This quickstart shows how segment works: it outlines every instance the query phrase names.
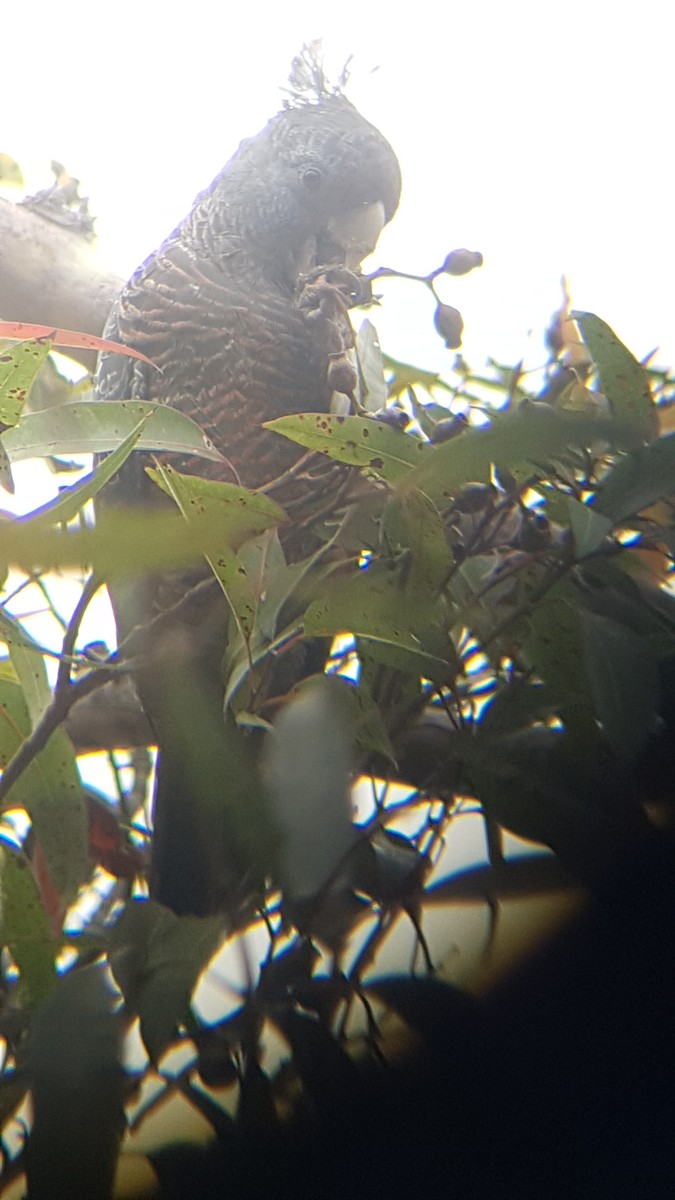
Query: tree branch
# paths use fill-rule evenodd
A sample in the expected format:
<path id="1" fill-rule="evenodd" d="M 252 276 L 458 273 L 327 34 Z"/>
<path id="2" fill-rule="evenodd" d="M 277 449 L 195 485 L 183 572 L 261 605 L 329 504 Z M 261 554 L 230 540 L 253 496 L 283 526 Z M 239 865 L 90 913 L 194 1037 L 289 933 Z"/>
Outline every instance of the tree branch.
<path id="1" fill-rule="evenodd" d="M 77 232 L 59 225 L 26 207 L 0 199 L 0 316 L 7 320 L 37 323 L 56 328 L 65 328 L 100 335 L 112 304 L 123 282 L 98 264 L 95 248 Z M 96 352 L 73 348 L 69 355 L 92 372 L 95 366 Z"/>

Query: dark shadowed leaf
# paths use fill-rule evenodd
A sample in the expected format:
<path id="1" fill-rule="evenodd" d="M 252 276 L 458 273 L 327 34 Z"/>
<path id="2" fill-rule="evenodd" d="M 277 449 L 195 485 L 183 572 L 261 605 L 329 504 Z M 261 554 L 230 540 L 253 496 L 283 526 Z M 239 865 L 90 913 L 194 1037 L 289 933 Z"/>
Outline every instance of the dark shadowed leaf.
<path id="1" fill-rule="evenodd" d="M 221 915 L 205 918 L 186 916 L 180 917 L 159 905 L 149 901 L 128 904 L 115 929 L 111 964 L 116 981 L 132 1008 L 139 1014 L 142 1038 L 151 1059 L 155 1064 L 175 1037 L 178 1024 L 187 1019 L 191 996 L 200 974 L 224 938 L 226 920 Z"/>
<path id="2" fill-rule="evenodd" d="M 616 524 L 635 514 L 672 491 L 675 478 L 675 433 L 659 438 L 623 457 L 613 466 L 601 482 L 594 504 L 595 509 L 609 518 Z"/>
<path id="3" fill-rule="evenodd" d="M 455 1039 L 460 1044 L 467 1034 L 473 1034 L 480 1019 L 480 1011 L 477 1001 L 452 985 L 432 978 L 416 978 L 408 976 L 391 976 L 368 980 L 368 991 L 397 1013 L 421 1038 L 427 1048 L 432 1051 L 439 1042 Z"/>
<path id="4" fill-rule="evenodd" d="M 560 698 L 546 685 L 520 679 L 515 679 L 507 684 L 499 686 L 481 714 L 480 723 L 484 733 L 501 734 L 511 733 L 528 726 L 532 721 L 545 719 L 554 713 L 560 706 Z"/>
<path id="5" fill-rule="evenodd" d="M 601 723 L 604 735 L 616 754 L 626 760 L 634 759 L 655 729 L 658 698 L 658 667 L 644 640 L 630 628 L 606 616 L 587 611 L 581 613 L 584 641 L 584 663 L 597 716 Z"/>
<path id="6" fill-rule="evenodd" d="M 32 1094 L 33 1122 L 27 1157 L 28 1188 L 32 1200 L 52 1200 L 59 1195 L 74 1200 L 109 1200 L 123 1128 L 123 1072 L 120 1064 L 121 1024 L 114 1012 L 115 996 L 102 966 L 94 965 L 73 971 L 60 979 L 33 1025 L 29 1054 L 29 1073 Z"/>
<path id="7" fill-rule="evenodd" d="M 358 1071 L 353 1061 L 325 1026 L 312 1016 L 290 1007 L 285 1007 L 274 1013 L 274 1021 L 288 1041 L 291 1047 L 294 1065 L 301 1079 L 303 1086 L 317 1108 L 328 1107 L 333 1109 L 341 1093 L 348 1095 L 358 1084 Z"/>
<path id="8" fill-rule="evenodd" d="M 560 584 L 550 590 L 535 607 L 530 618 L 529 630 L 524 640 L 524 649 L 528 663 L 535 673 L 560 700 L 562 712 L 567 728 L 581 738 L 592 738 L 594 733 L 594 720 L 587 676 L 584 671 L 583 638 L 581 619 L 581 598 L 572 584 L 564 579 Z"/>
<path id="9" fill-rule="evenodd" d="M 275 1108 L 271 1081 L 255 1059 L 249 1058 L 242 1073 L 236 1119 L 239 1129 L 247 1132 L 260 1133 L 276 1124 L 277 1116 Z"/>

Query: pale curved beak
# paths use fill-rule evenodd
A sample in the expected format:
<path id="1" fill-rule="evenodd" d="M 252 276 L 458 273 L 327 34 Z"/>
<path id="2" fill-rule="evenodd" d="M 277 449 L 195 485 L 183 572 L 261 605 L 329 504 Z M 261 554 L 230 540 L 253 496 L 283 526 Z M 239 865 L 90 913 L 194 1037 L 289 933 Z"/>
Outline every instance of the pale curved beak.
<path id="1" fill-rule="evenodd" d="M 343 217 L 335 218 L 328 223 L 327 230 L 332 240 L 343 249 L 342 263 L 347 269 L 356 272 L 365 258 L 374 250 L 386 221 L 384 206 L 380 200 Z"/>

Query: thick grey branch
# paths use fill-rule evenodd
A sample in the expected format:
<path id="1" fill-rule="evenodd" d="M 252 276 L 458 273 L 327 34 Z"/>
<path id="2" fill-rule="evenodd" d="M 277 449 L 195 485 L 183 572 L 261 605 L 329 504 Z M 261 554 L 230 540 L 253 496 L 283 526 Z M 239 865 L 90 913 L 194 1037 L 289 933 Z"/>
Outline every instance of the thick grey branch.
<path id="1" fill-rule="evenodd" d="M 100 335 L 112 304 L 123 282 L 97 264 L 95 249 L 82 236 L 47 219 L 28 208 L 0 199 L 0 319 L 40 324 Z M 68 354 L 90 370 L 94 369 L 97 353 L 73 348 Z"/>

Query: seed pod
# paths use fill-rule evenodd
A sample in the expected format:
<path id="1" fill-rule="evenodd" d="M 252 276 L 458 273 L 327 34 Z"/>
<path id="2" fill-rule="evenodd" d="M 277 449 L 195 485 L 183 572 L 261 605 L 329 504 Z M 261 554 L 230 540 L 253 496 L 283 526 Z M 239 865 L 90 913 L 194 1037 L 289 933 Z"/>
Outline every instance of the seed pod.
<path id="1" fill-rule="evenodd" d="M 483 255 L 479 252 L 471 251 L 464 248 L 460 248 L 452 251 L 448 254 L 441 269 L 443 273 L 455 276 L 460 276 L 469 273 L 470 271 L 483 265 Z"/>
<path id="2" fill-rule="evenodd" d="M 458 349 L 461 343 L 463 328 L 463 321 L 461 315 L 457 309 L 449 305 L 439 303 L 434 316 L 434 323 L 438 332 L 443 339 L 448 349 Z"/>
<path id="3" fill-rule="evenodd" d="M 438 444 L 454 438 L 466 430 L 468 425 L 466 418 L 462 415 L 455 414 L 448 418 L 437 422 L 430 436 L 430 441 L 434 444 Z"/>

